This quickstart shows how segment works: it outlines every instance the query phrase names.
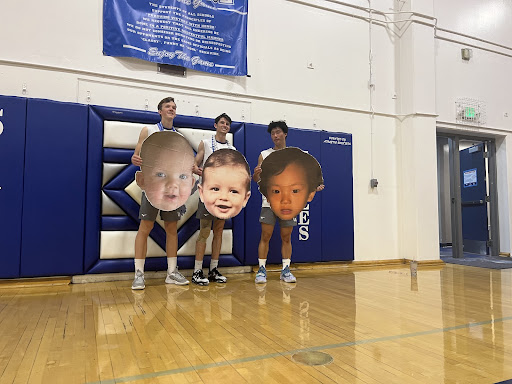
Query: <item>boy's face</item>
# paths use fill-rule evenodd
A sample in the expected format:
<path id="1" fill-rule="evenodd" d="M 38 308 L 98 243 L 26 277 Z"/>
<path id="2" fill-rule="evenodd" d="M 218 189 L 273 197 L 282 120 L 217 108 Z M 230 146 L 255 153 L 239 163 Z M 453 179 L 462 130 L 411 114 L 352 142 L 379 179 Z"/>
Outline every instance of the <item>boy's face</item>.
<path id="1" fill-rule="evenodd" d="M 247 191 L 247 183 L 249 176 L 246 170 L 241 166 L 226 166 L 217 167 L 208 167 L 203 172 L 203 178 L 202 185 L 199 185 L 199 192 L 201 200 L 205 205 L 206 209 L 214 216 L 223 220 L 236 216 L 246 204 L 250 196 L 250 191 Z"/>
<path id="2" fill-rule="evenodd" d="M 297 164 L 293 163 L 287 166 L 281 174 L 271 177 L 269 183 L 267 194 L 267 198 L 271 206 L 272 211 L 282 220 L 290 220 L 297 216 L 301 210 L 305 207 L 308 202 L 312 201 L 316 191 L 309 192 L 307 179 L 305 170 Z"/>
<path id="3" fill-rule="evenodd" d="M 226 134 L 230 131 L 230 124 L 228 120 L 223 117 L 217 122 L 219 123 L 214 124 L 214 126 L 217 132 L 220 132 Z"/>
<path id="4" fill-rule="evenodd" d="M 271 138 L 275 145 L 279 147 L 281 144 L 285 143 L 286 138 L 287 134 L 285 134 L 281 128 L 277 127 L 272 129 L 270 134 L 271 136 Z"/>
<path id="5" fill-rule="evenodd" d="M 169 119 L 174 119 L 176 116 L 176 112 L 177 108 L 175 103 L 171 101 L 171 102 L 166 103 L 162 104 L 162 105 L 161 109 L 157 112 L 161 115 L 160 116 L 164 117 L 164 116 Z"/>
<path id="6" fill-rule="evenodd" d="M 136 172 L 136 181 L 140 188 L 145 191 L 146 196 L 150 203 L 156 208 L 165 211 L 172 211 L 178 208 L 185 203 L 191 193 L 195 180 L 192 174 L 192 169 L 194 158 L 192 153 L 186 152 L 171 148 L 153 147 L 154 150 L 143 159 L 143 164 L 141 168 L 141 172 Z"/>

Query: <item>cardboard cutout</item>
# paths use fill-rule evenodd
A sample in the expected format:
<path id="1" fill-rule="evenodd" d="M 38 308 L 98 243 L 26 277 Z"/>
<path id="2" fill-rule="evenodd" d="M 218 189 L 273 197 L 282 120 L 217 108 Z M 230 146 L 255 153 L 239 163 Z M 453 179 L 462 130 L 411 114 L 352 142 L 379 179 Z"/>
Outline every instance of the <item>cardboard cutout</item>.
<path id="1" fill-rule="evenodd" d="M 142 145 L 140 155 L 142 159 L 141 171 L 136 172 L 136 183 L 145 193 L 148 200 L 154 208 L 164 211 L 173 211 L 184 205 L 190 195 L 195 182 L 192 172 L 194 161 L 194 152 L 187 140 L 180 134 L 176 132 L 167 132 L 161 131 L 148 136 Z"/>
<path id="2" fill-rule="evenodd" d="M 245 158 L 239 151 L 225 148 L 217 150 L 212 153 L 205 162 L 202 173 L 202 180 L 199 189 L 200 198 L 208 212 L 216 218 L 224 220 L 231 218 L 239 214 L 241 209 L 245 207 L 250 196 L 250 182 L 251 178 L 249 166 Z"/>
<path id="3" fill-rule="evenodd" d="M 259 188 L 260 192 L 265 196 L 270 204 L 272 210 L 281 220 L 290 220 L 297 216 L 314 197 L 318 187 L 324 184 L 320 165 L 314 157 L 298 148 L 290 147 L 273 152 L 264 159 L 261 165 L 262 170 L 260 175 Z"/>

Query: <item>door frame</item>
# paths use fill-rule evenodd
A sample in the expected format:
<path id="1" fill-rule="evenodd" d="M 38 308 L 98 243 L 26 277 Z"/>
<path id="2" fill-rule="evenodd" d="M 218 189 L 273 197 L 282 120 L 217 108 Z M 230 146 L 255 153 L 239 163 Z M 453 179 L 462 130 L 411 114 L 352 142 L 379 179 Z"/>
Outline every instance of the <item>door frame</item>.
<path id="1" fill-rule="evenodd" d="M 460 156 L 454 156 L 455 153 L 459 154 L 459 148 L 460 140 L 469 140 L 478 141 L 484 143 L 485 151 L 488 157 L 487 168 L 488 177 L 486 181 L 488 187 L 489 195 L 488 224 L 490 225 L 489 238 L 490 243 L 488 247 L 491 256 L 498 256 L 500 251 L 500 246 L 498 208 L 497 174 L 496 151 L 496 142 L 494 138 L 489 137 L 469 136 L 471 135 L 448 133 L 438 131 L 435 137 L 442 137 L 450 139 L 449 144 L 449 161 L 450 183 L 451 219 L 452 241 L 452 256 L 455 258 L 463 258 L 463 252 L 462 219 L 461 196 L 460 161 Z"/>

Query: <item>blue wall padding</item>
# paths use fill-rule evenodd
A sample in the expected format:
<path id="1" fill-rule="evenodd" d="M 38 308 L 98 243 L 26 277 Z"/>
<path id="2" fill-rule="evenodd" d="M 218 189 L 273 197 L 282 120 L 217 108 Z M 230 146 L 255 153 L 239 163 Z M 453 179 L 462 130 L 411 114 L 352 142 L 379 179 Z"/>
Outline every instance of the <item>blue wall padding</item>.
<path id="1" fill-rule="evenodd" d="M 317 192 L 312 202 L 309 203 L 309 209 L 303 212 L 297 217 L 298 223 L 292 234 L 292 246 L 293 250 L 292 257 L 292 262 L 314 262 L 321 261 L 323 245 L 322 242 L 322 214 L 323 192 Z M 287 140 L 287 146 L 292 147 L 298 147 L 312 155 L 322 166 L 320 146 L 321 131 L 304 130 L 294 129 L 290 128 Z"/>
<path id="2" fill-rule="evenodd" d="M 245 263 L 245 221 L 246 209 L 244 208 L 237 216 L 232 219 L 233 223 L 232 227 L 228 227 L 233 229 L 233 253 L 238 259 L 242 265 Z M 237 150 L 245 154 L 245 125 L 242 123 L 237 123 L 233 122 L 231 125 L 231 132 L 233 132 L 233 138 L 234 144 Z"/>
<path id="3" fill-rule="evenodd" d="M 101 193 L 103 161 L 102 157 L 103 155 L 103 118 L 98 113 L 95 108 L 89 107 L 89 113 L 87 167 L 86 192 L 86 214 L 85 231 L 84 254 L 84 261 L 83 272 L 88 271 L 90 267 L 96 263 L 99 257 L 100 247 L 101 204 Z"/>
<path id="4" fill-rule="evenodd" d="M 233 222 L 233 228 L 232 232 L 233 240 L 233 254 L 239 261 L 241 265 L 245 265 L 245 252 L 244 248 L 245 238 L 245 209 L 243 209 L 241 213 L 235 217 L 230 220 Z"/>
<path id="5" fill-rule="evenodd" d="M 0 150 L 0 211 L 3 223 L 0 232 L 0 262 L 2 266 L 0 270 L 0 278 L 14 278 L 19 277 L 20 269 L 22 218 L 23 188 L 25 141 L 26 107 L 26 98 L 0 96 Z"/>
<path id="6" fill-rule="evenodd" d="M 26 277 L 32 276 L 69 275 L 83 273 L 84 247 L 84 237 L 87 147 L 88 106 L 44 100 L 29 99 L 27 103 L 27 111 L 22 230 L 21 270 L 19 276 Z"/>
<path id="7" fill-rule="evenodd" d="M 309 205 L 309 225 L 299 225 L 292 231 L 292 246 L 293 250 L 292 257 L 292 262 L 312 262 L 321 260 L 322 250 L 321 234 L 322 230 L 321 210 L 323 197 L 320 191 Z M 245 264 L 256 265 L 258 257 L 257 251 L 261 233 L 261 226 L 259 222 L 259 216 L 261 208 L 261 197 L 257 183 L 252 182 L 252 196 L 246 209 L 245 234 Z M 273 147 L 274 145 L 267 130 L 267 125 L 246 124 L 246 156 L 253 172 L 256 165 L 261 151 Z M 320 131 L 314 131 L 289 128 L 287 139 L 287 146 L 295 146 L 307 151 L 320 162 Z M 281 263 L 282 259 L 281 252 L 281 243 L 279 225 L 276 225 L 269 246 L 268 263 L 275 264 Z M 299 240 L 299 229 L 304 234 L 300 235 L 305 240 Z"/>
<path id="8" fill-rule="evenodd" d="M 251 189 L 252 193 L 245 210 L 245 265 L 258 265 L 258 246 L 261 234 L 261 226 L 259 222 L 259 216 L 261 209 L 261 195 L 258 188 L 258 184 L 251 180 Z M 245 124 L 245 143 L 246 151 L 245 155 L 252 173 L 257 165 L 259 156 L 261 151 L 274 146 L 268 133 L 266 125 L 250 124 Z M 279 227 L 277 224 L 269 245 L 268 262 L 273 264 L 282 262 L 280 252 L 281 242 L 279 234 Z"/>
<path id="9" fill-rule="evenodd" d="M 194 217 L 196 216 L 191 216 L 178 230 L 178 246 L 179 248 L 185 244 L 188 239 L 198 230 L 199 230 L 199 220 Z"/>
<path id="10" fill-rule="evenodd" d="M 103 148 L 103 162 L 126 163 L 127 167 L 118 174 L 104 186 L 104 193 L 108 196 L 125 211 L 130 218 L 138 224 L 138 216 L 139 206 L 123 189 L 131 183 L 138 168 L 129 164 L 134 150 L 126 149 Z M 99 107 L 95 106 L 91 108 L 101 121 L 101 137 L 103 126 L 103 120 L 115 120 L 128 121 L 136 123 L 156 123 L 159 119 L 159 114 L 145 112 L 140 115 L 134 111 Z M 214 130 L 214 119 L 183 116 L 177 116 L 174 121 L 174 127 L 179 128 L 189 128 Z M 178 231 L 178 244 L 180 248 L 199 228 L 199 221 L 192 216 Z M 116 262 L 122 263 L 120 259 L 105 264 L 103 259 L 98 261 L 99 251 L 96 260 L 92 263 L 88 263 L 87 273 L 97 273 L 101 269 L 100 265 L 108 265 L 108 268 L 115 268 Z M 149 236 L 160 246 L 165 249 L 165 231 L 156 224 Z M 220 265 L 241 265 L 239 259 L 243 259 L 243 247 L 238 247 L 242 251 L 238 258 L 231 255 L 221 255 Z M 243 136 L 237 132 L 243 131 L 244 123 L 232 123 L 231 129 L 239 146 L 243 147 L 244 142 Z M 109 218 L 103 221 L 104 229 L 115 230 L 121 230 L 116 227 L 116 221 Z M 190 264 L 189 268 L 193 267 L 194 256 L 180 257 L 182 263 Z M 148 271 L 162 266 L 153 260 L 147 267 Z M 224 228 L 232 228 L 233 224 L 232 220 L 227 220 Z M 97 121 L 93 121 L 95 126 L 92 130 L 97 131 L 100 125 Z M 94 246 L 89 247 L 99 249 L 99 238 Z M 129 270 L 133 270 L 133 263 L 128 263 Z M 124 224 L 128 225 L 128 219 Z"/>
<path id="11" fill-rule="evenodd" d="M 139 223 L 128 216 L 103 216 L 101 222 L 101 230 L 106 231 L 133 231 L 138 229 Z"/>
<path id="12" fill-rule="evenodd" d="M 195 117 L 191 116 L 185 116 L 179 115 L 174 118 L 173 124 L 175 128 L 194 128 L 204 130 L 215 130 L 214 125 L 214 119 L 210 118 Z"/>
<path id="13" fill-rule="evenodd" d="M 131 158 L 135 150 L 131 149 L 106 148 L 103 151 L 103 158 L 104 162 L 108 163 L 112 163 L 131 164 Z"/>
<path id="14" fill-rule="evenodd" d="M 105 184 L 104 189 L 113 190 L 123 190 L 134 181 L 134 174 L 141 169 L 139 167 L 132 164 L 128 165 L 116 175 L 109 181 Z"/>
<path id="15" fill-rule="evenodd" d="M 103 120 L 116 121 L 131 122 L 151 124 L 155 124 L 160 121 L 160 117 L 157 112 L 143 111 L 134 110 L 119 108 L 99 106 L 89 106 L 98 116 L 102 118 L 102 132 L 103 130 Z"/>
<path id="16" fill-rule="evenodd" d="M 88 272 L 96 274 L 101 273 L 134 272 L 134 259 L 116 259 L 114 260 L 99 260 L 92 266 Z M 145 267 L 145 271 L 162 271 L 167 269 L 167 258 L 163 257 L 156 258 L 146 258 Z M 219 263 L 219 267 L 225 267 L 240 266 L 239 260 L 232 255 L 221 255 Z M 182 270 L 194 268 L 194 258 L 187 256 L 178 256 L 178 267 Z M 203 263 L 204 268 L 207 268 L 210 262 L 210 256 L 205 256 Z M 127 288 L 131 282 L 127 282 L 126 284 Z"/>
<path id="17" fill-rule="evenodd" d="M 103 128 L 105 120 L 152 124 L 160 120 L 158 113 L 51 101 L 0 96 L 1 121 L 3 128 L 0 138 L 0 159 L 1 169 L 0 210 L 10 225 L 0 231 L 1 257 L 3 267 L 0 271 L 0 278 L 49 276 L 74 274 L 133 271 L 133 259 L 99 260 L 101 230 L 137 230 L 139 206 L 123 189 L 133 181 L 137 168 L 129 163 L 134 150 L 127 149 L 103 148 Z M 287 141 L 288 146 L 296 146 L 311 153 L 322 165 L 326 189 L 317 194 L 292 234 L 293 262 L 305 262 L 339 260 L 354 260 L 352 146 L 335 144 L 342 141 L 351 143 L 352 138 L 349 134 L 290 129 Z M 252 195 L 247 206 L 239 215 L 225 223 L 225 228 L 233 229 L 233 254 L 221 255 L 219 266 L 256 265 L 261 228 L 259 221 L 261 198 L 257 184 L 252 181 L 251 188 Z M 265 125 L 232 122 L 233 143 L 245 156 L 253 172 L 261 150 L 274 147 Z M 104 162 L 126 164 L 125 168 L 104 186 L 103 190 L 128 216 L 101 216 L 102 171 Z M 175 128 L 186 128 L 214 130 L 214 119 L 178 115 L 174 121 Z M 179 246 L 183 245 L 199 228 L 199 222 L 193 215 L 178 231 Z M 270 246 L 268 259 L 271 264 L 281 262 L 279 227 L 277 224 Z M 166 257 L 147 259 L 146 270 L 164 270 L 167 266 Z M 165 249 L 165 230 L 156 224 L 150 235 L 158 245 Z M 183 269 L 193 268 L 194 256 L 179 256 L 179 266 Z M 205 256 L 205 266 L 209 265 L 210 257 Z"/>
<path id="18" fill-rule="evenodd" d="M 91 266 L 87 273 L 106 273 L 129 272 L 134 272 L 134 259 L 104 259 L 102 260 L 97 260 L 94 265 Z M 157 258 L 147 258 L 145 264 L 145 271 L 166 270 L 167 268 L 167 259 L 164 257 L 159 257 Z M 131 283 L 127 283 L 127 285 Z"/>
<path id="19" fill-rule="evenodd" d="M 139 207 L 136 201 L 131 198 L 124 190 L 104 190 L 104 193 L 110 198 L 134 220 L 138 221 Z M 97 214 L 99 215 L 102 213 L 100 212 Z"/>
<path id="20" fill-rule="evenodd" d="M 353 198 L 352 135 L 343 133 L 321 132 L 321 163 L 326 165 L 322 168 L 326 189 L 321 192 L 324 204 L 322 208 L 322 261 L 343 260 L 354 260 L 354 235 Z M 345 142 L 352 145 L 334 144 L 334 142 Z"/>
<path id="21" fill-rule="evenodd" d="M 233 145 L 235 146 L 238 151 L 245 155 L 245 125 L 241 123 L 237 123 L 233 122 L 231 125 L 231 129 L 230 131 L 233 135 Z"/>

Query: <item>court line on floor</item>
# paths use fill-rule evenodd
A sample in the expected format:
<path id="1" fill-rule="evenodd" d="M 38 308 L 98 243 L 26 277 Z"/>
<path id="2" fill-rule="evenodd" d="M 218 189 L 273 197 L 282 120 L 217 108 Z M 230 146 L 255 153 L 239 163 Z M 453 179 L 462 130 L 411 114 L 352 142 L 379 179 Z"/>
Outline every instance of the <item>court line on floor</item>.
<path id="1" fill-rule="evenodd" d="M 124 383 L 137 380 L 149 379 L 194 371 L 243 363 L 251 362 L 292 355 L 299 352 L 318 351 L 353 346 L 375 343 L 428 335 L 447 332 L 467 328 L 469 328 L 512 320 L 512 316 L 497 319 L 475 322 L 449 327 L 398 335 L 362 340 L 318 346 L 268 354 L 257 356 L 253 356 L 214 363 L 205 364 L 156 372 L 93 382 L 85 383 L 88 384 L 111 384 Z"/>

